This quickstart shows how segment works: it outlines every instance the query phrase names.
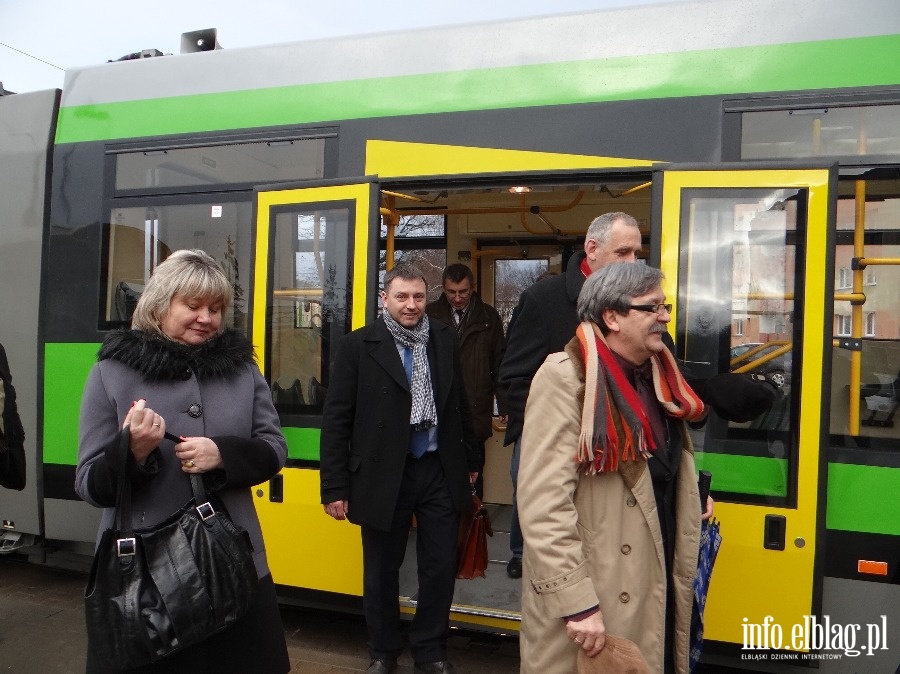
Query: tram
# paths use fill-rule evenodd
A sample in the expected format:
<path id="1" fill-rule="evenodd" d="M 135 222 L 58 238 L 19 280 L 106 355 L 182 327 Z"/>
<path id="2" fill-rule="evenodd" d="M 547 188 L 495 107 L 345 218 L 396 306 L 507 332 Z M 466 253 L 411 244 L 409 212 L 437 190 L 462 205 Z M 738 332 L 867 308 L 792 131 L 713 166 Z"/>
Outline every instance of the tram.
<path id="1" fill-rule="evenodd" d="M 900 58 L 900 9 L 895 0 L 713 0 L 266 46 L 131 59 L 68 70 L 63 89 L 0 96 L 0 340 L 7 350 L 27 435 L 28 485 L 23 492 L 0 490 L 0 552 L 46 564 L 87 566 L 100 515 L 73 492 L 81 390 L 106 332 L 128 324 L 135 302 L 154 267 L 176 248 L 203 248 L 219 260 L 233 281 L 235 304 L 226 322 L 251 336 L 290 447 L 282 473 L 253 491 L 281 601 L 358 611 L 362 586 L 359 529 L 325 516 L 319 501 L 318 458 L 322 405 L 339 336 L 376 318 L 380 275 L 396 260 L 413 260 L 428 274 L 435 299 L 444 265 L 460 261 L 473 267 L 480 296 L 508 319 L 521 291 L 544 272 L 561 272 L 595 216 L 611 210 L 630 212 L 641 224 L 646 261 L 664 269 L 677 354 L 699 376 L 732 370 L 771 372 L 780 394 L 770 410 L 746 424 L 712 418 L 694 433 L 698 467 L 711 471 L 723 537 L 707 604 L 704 661 L 764 671 L 813 666 L 827 672 L 894 672 L 900 657 Z M 455 626 L 511 634 L 518 631 L 521 583 L 506 577 L 510 453 L 499 425 L 486 450 L 485 497 L 495 522 L 487 578 L 458 582 L 452 617 Z M 415 610 L 415 575 L 400 579 L 404 611 Z"/>

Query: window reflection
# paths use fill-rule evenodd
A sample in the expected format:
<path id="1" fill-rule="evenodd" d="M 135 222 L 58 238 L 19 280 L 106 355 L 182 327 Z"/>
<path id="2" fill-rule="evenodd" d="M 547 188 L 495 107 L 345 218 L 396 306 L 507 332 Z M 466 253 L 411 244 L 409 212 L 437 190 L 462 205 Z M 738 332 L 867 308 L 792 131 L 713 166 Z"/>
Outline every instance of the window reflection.
<path id="1" fill-rule="evenodd" d="M 330 359 L 335 356 L 332 347 L 339 336 L 349 331 L 350 290 L 349 263 L 351 210 L 347 208 L 291 209 L 276 215 L 273 243 L 272 292 L 270 303 L 269 356 L 267 363 L 276 408 L 283 414 L 320 412 L 327 389 Z"/>
<path id="2" fill-rule="evenodd" d="M 893 155 L 900 153 L 900 105 L 827 107 L 744 112 L 741 116 L 741 159 L 766 159 L 799 157 Z"/>
<path id="3" fill-rule="evenodd" d="M 188 186 L 275 182 L 279 181 L 321 178 L 324 174 L 325 138 L 306 138 L 237 143 L 186 148 L 172 148 L 122 153 L 116 157 L 116 190 L 184 187 Z"/>
<path id="4" fill-rule="evenodd" d="M 789 498 L 795 477 L 791 458 L 795 441 L 792 432 L 795 427 L 793 403 L 800 384 L 793 376 L 798 364 L 793 357 L 798 327 L 794 319 L 801 306 L 795 295 L 797 263 L 799 203 L 806 203 L 806 193 L 798 190 L 726 189 L 684 191 L 679 268 L 678 349 L 691 378 L 706 378 L 725 372 L 762 374 L 778 388 L 778 396 L 770 409 L 746 423 L 727 422 L 712 414 L 704 427 L 691 433 L 700 465 L 714 470 L 717 489 L 736 500 L 782 502 Z"/>
<path id="5" fill-rule="evenodd" d="M 109 326 L 128 325 L 139 297 L 156 266 L 177 249 L 203 249 L 219 263 L 232 283 L 234 298 L 233 305 L 224 318 L 226 325 L 246 332 L 251 246 L 250 224 L 252 206 L 248 203 L 226 203 L 153 206 L 152 207 L 116 208 L 112 211 L 106 239 L 105 318 Z"/>
<path id="6" fill-rule="evenodd" d="M 842 181 L 837 210 L 837 243 L 835 253 L 834 347 L 832 352 L 830 429 L 833 445 L 900 450 L 900 419 L 896 416 L 900 397 L 900 256 L 900 198 L 894 197 L 898 190 L 898 180 L 876 180 Z M 857 209 L 857 194 L 865 203 L 864 209 Z M 860 259 L 873 261 L 870 265 L 862 266 Z M 850 296 L 860 292 L 861 301 Z"/>

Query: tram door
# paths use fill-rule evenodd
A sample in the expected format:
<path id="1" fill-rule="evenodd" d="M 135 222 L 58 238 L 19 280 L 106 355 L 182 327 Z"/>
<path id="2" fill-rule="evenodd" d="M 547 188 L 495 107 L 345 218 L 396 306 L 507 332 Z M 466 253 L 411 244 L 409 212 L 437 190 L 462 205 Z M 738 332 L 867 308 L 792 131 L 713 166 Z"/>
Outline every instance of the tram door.
<path id="1" fill-rule="evenodd" d="M 723 541 L 714 570 L 706 612 L 705 639 L 746 646 L 747 633 L 771 639 L 783 634 L 783 648 L 790 648 L 791 629 L 819 610 L 815 560 L 823 529 L 825 465 L 820 452 L 827 423 L 821 400 L 828 383 L 823 377 L 826 335 L 830 345 L 830 314 L 833 264 L 829 244 L 829 193 L 836 184 L 835 170 L 666 170 L 654 175 L 654 188 L 663 194 L 655 221 L 661 223 L 661 266 L 666 274 L 667 296 L 676 299 L 674 322 L 678 355 L 696 378 L 729 371 L 762 373 L 778 388 L 772 408 L 746 423 L 727 422 L 712 414 L 703 429 L 692 431 L 698 468 L 709 470 Z"/>
<path id="2" fill-rule="evenodd" d="M 374 295 L 378 272 L 371 269 L 377 243 L 370 238 L 377 212 L 377 184 L 364 178 L 358 182 L 323 183 L 256 191 L 256 241 L 251 335 L 260 366 L 269 384 L 289 448 L 288 464 L 273 480 L 254 489 L 257 512 L 266 535 L 267 553 L 274 580 L 278 585 L 356 596 L 362 596 L 362 563 L 358 528 L 325 516 L 319 498 L 319 451 L 322 409 L 329 382 L 330 366 L 339 337 L 363 325 L 373 309 L 366 304 Z"/>

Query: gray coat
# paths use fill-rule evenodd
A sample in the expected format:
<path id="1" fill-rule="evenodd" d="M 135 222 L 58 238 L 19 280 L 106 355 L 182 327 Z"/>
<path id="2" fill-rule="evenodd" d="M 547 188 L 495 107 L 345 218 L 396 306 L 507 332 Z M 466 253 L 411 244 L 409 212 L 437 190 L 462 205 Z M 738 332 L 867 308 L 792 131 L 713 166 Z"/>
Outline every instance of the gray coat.
<path id="1" fill-rule="evenodd" d="M 259 578 L 269 574 L 262 535 L 249 487 L 268 480 L 283 467 L 288 452 L 267 384 L 253 360 L 251 345 L 235 333 L 226 333 L 207 342 L 208 347 L 187 347 L 149 337 L 135 331 L 113 333 L 102 348 L 99 361 L 91 371 L 84 391 L 79 428 L 79 445 L 75 489 L 84 500 L 104 510 L 98 534 L 113 526 L 117 465 L 115 451 L 119 429 L 134 401 L 144 398 L 148 406 L 165 418 L 166 431 L 178 436 L 211 437 L 218 445 L 225 468 L 203 475 L 208 487 L 215 489 L 233 520 L 249 532 L 254 548 L 255 562 Z M 190 483 L 174 453 L 174 443 L 164 439 L 142 469 L 130 456 L 129 467 L 132 477 L 134 527 L 149 526 L 165 519 L 191 499 Z"/>

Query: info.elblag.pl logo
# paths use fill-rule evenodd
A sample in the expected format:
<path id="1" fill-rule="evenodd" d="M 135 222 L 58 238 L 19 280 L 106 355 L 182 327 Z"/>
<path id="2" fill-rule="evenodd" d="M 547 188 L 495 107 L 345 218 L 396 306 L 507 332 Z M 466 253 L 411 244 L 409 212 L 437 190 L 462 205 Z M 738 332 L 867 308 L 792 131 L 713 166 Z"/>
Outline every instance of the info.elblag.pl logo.
<path id="1" fill-rule="evenodd" d="M 833 623 L 828 615 L 823 616 L 805 615 L 801 623 L 794 624 L 787 635 L 781 625 L 775 622 L 773 616 L 766 616 L 761 623 L 751 623 L 747 617 L 743 619 L 742 632 L 743 644 L 741 649 L 752 653 L 742 653 L 742 659 L 792 660 L 839 659 L 843 656 L 855 657 L 861 655 L 872 656 L 877 650 L 888 650 L 887 637 L 887 615 L 879 616 L 880 620 L 872 623 L 859 624 L 849 623 L 845 624 Z"/>

